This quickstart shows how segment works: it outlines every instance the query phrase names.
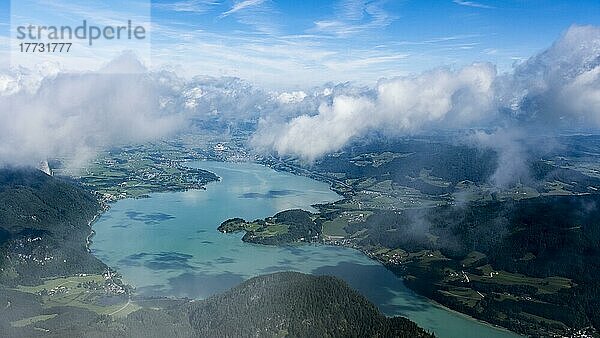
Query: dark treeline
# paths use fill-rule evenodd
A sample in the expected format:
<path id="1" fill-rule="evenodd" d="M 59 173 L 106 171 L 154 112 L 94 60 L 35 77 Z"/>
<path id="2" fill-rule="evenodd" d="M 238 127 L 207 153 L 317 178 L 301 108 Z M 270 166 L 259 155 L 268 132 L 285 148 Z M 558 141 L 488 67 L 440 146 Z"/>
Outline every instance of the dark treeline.
<path id="1" fill-rule="evenodd" d="M 157 299 L 138 302 L 145 307 L 121 319 L 115 319 L 79 308 L 67 307 L 43 309 L 39 303 L 38 297 L 0 289 L 0 302 L 12 301 L 13 310 L 0 309 L 0 330 L 15 337 L 55 336 L 61 337 L 261 337 L 434 337 L 407 319 L 400 317 L 389 318 L 381 314 L 376 307 L 344 282 L 334 277 L 308 275 L 290 272 L 284 272 L 252 278 L 229 291 L 202 301 L 167 300 Z M 10 326 L 9 321 L 41 314 L 57 314 L 54 318 L 36 323 L 37 330 L 27 327 L 19 329 Z"/>
<path id="2" fill-rule="evenodd" d="M 537 301 L 503 299 L 499 301 L 487 296 L 475 310 L 455 302 L 452 307 L 498 324 L 500 311 L 514 320 L 521 311 L 561 322 L 570 327 L 600 326 L 600 229 L 600 195 L 542 197 L 516 201 L 473 203 L 463 206 L 445 206 L 420 210 L 390 211 L 377 211 L 363 222 L 349 225 L 346 229 L 350 234 L 366 228 L 366 235 L 359 244 L 364 247 L 382 245 L 389 248 L 401 248 L 408 251 L 439 250 L 448 260 L 434 262 L 425 266 L 411 263 L 399 267 L 390 265 L 392 269 L 404 275 L 411 274 L 419 278 L 406 280 L 411 286 L 427 296 L 447 304 L 451 300 L 442 296 L 439 292 L 447 275 L 444 269 L 464 270 L 479 274 L 479 270 L 466 268 L 460 262 L 472 251 L 482 252 L 487 256 L 474 266 L 489 264 L 495 269 L 539 278 L 558 276 L 573 279 L 573 287 L 562 289 L 554 293 L 537 293 L 537 288 L 519 285 L 472 283 L 467 286 L 484 293 L 509 293 L 525 297 L 534 296 Z M 501 321 L 503 325 L 522 332 L 527 328 L 520 320 Z M 458 281 L 455 286 L 466 286 Z"/>
<path id="3" fill-rule="evenodd" d="M 314 276 L 289 272 L 268 275 L 252 279 L 225 293 L 211 298 L 196 306 L 191 306 L 190 318 L 197 333 L 201 336 L 238 336 L 242 337 L 255 335 L 266 336 L 274 336 L 283 333 L 292 337 L 423 337 L 430 336 L 404 317 L 388 318 L 378 312 L 375 306 L 357 292 L 349 288 L 346 283 L 337 278 L 326 276 Z"/>
<path id="4" fill-rule="evenodd" d="M 402 186 L 412 187 L 427 195 L 440 195 L 454 192 L 458 183 L 465 180 L 476 183 L 488 183 L 498 167 L 498 154 L 493 150 L 458 144 L 451 144 L 447 140 L 432 138 L 425 140 L 382 141 L 351 146 L 335 156 L 328 156 L 316 162 L 312 168 L 319 172 L 344 173 L 348 179 L 374 178 L 378 181 L 390 180 Z M 600 186 L 600 179 L 584 175 L 576 170 L 559 167 L 545 162 L 540 158 L 555 158 L 560 153 L 530 150 L 525 159 L 530 174 L 519 178 L 520 183 L 526 184 L 541 192 L 545 191 L 544 182 L 557 180 L 570 184 L 569 190 L 576 192 L 591 192 L 588 186 Z M 450 184 L 447 186 L 436 186 L 418 178 L 423 170 L 427 170 L 431 176 L 439 178 Z M 369 154 L 380 155 L 385 152 L 403 155 L 390 160 L 374 164 Z M 572 137 L 560 141 L 566 143 L 579 144 L 592 141 L 586 139 L 582 140 L 576 137 Z M 586 156 L 583 150 L 570 153 L 574 156 Z M 597 152 L 599 148 L 585 147 L 587 151 Z M 366 162 L 365 166 L 356 164 L 361 162 Z"/>
<path id="5" fill-rule="evenodd" d="M 0 169 L 0 250 L 2 254 L 0 258 L 0 282 L 10 284 L 29 284 L 38 282 L 40 278 L 52 276 L 69 275 L 76 273 L 101 272 L 106 268 L 104 264 L 87 252 L 86 239 L 92 232 L 88 224 L 102 209 L 96 197 L 88 191 L 69 182 L 54 178 L 34 169 L 21 168 L 19 169 Z"/>
<path id="6" fill-rule="evenodd" d="M 375 178 L 380 181 L 390 179 L 396 183 L 405 186 L 412 187 L 426 194 L 437 195 L 452 192 L 455 184 L 464 180 L 469 180 L 475 182 L 484 182 L 493 174 L 497 165 L 497 154 L 490 150 L 482 150 L 471 147 L 424 141 L 411 140 L 402 142 L 382 143 L 375 143 L 353 147 L 339 156 L 328 156 L 316 163 L 315 168 L 322 172 L 344 172 L 347 178 Z M 379 154 L 387 151 L 406 155 L 394 159 L 386 163 L 360 166 L 354 163 L 369 158 L 364 155 L 370 153 Z M 417 179 L 423 169 L 429 170 L 432 176 L 441 178 L 452 183 L 447 187 L 440 187 Z"/>

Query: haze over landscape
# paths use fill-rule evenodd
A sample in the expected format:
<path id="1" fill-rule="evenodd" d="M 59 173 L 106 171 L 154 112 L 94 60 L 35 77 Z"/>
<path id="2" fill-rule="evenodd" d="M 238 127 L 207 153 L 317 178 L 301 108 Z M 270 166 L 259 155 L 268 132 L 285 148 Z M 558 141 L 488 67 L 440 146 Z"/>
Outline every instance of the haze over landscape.
<path id="1" fill-rule="evenodd" d="M 508 330 L 472 324 L 475 335 L 598 336 L 599 268 L 600 137 L 600 5 L 595 1 L 415 1 L 347 0 L 305 2 L 265 0 L 183 0 L 129 1 L 118 10 L 119 2 L 15 0 L 0 5 L 0 246 L 0 302 L 27 304 L 0 326 L 14 336 L 43 332 L 65 333 L 69 317 L 80 307 L 98 335 L 144 333 L 137 323 L 145 317 L 156 327 L 176 321 L 179 336 L 232 334 L 244 336 L 259 329 L 263 336 L 329 334 L 342 337 L 355 330 L 374 336 L 458 336 L 466 323 L 428 304 L 426 299 Z M 131 44 L 126 41 L 100 41 L 90 50 L 75 42 L 72 53 L 23 54 L 16 51 L 15 23 L 79 25 L 84 18 L 91 24 L 116 26 L 128 20 L 146 26 L 150 39 Z M 351 299 L 361 306 L 344 305 L 335 320 L 353 324 L 334 330 L 318 315 L 321 303 L 296 303 L 296 293 L 285 307 L 279 292 L 287 283 L 312 289 L 321 282 L 330 299 Z M 209 308 L 243 303 L 249 288 L 263 288 L 272 279 L 279 289 L 263 289 L 265 313 L 282 312 L 273 323 L 259 316 L 249 320 L 253 307 L 235 310 L 243 327 L 227 322 L 221 331 L 209 327 Z M 55 295 L 61 283 L 79 285 L 68 291 L 80 294 L 83 285 L 94 285 L 92 295 L 68 301 Z M 396 296 L 368 290 L 363 279 L 350 277 L 353 268 L 384 280 L 375 289 L 392 289 Z M 304 319 L 282 310 L 288 306 L 304 307 L 315 325 L 301 326 Z M 258 276 L 288 270 L 317 275 L 332 275 L 345 281 L 293 274 Z M 134 242 L 140 243 L 118 251 L 113 244 L 119 237 Z M 154 296 L 198 298 L 189 306 L 179 299 L 149 300 Z M 212 245 L 233 251 L 207 254 Z M 236 256 L 235 252 L 246 252 L 256 264 Z M 31 170 L 41 165 L 53 178 Z M 102 233 L 92 240 L 91 226 Z M 81 257 L 78 263 L 67 263 L 70 256 Z M 401 311 L 406 302 L 413 304 L 412 310 Z M 336 305 L 323 311 L 333 316 Z M 212 283 L 227 285 L 227 289 L 214 288 Z M 67 236 L 67 225 L 77 230 Z"/>
<path id="2" fill-rule="evenodd" d="M 561 131 L 592 130 L 598 127 L 599 92 L 598 75 L 600 40 L 600 28 L 592 26 L 571 26 L 548 48 L 520 64 L 510 73 L 499 74 L 492 63 L 477 63 L 457 69 L 442 67 L 411 76 L 381 79 L 375 87 L 356 86 L 350 83 L 331 84 L 299 91 L 267 91 L 242 79 L 199 77 L 187 80 L 167 71 L 149 71 L 131 52 L 121 55 L 96 72 L 66 73 L 41 67 L 37 70 L 17 69 L 3 75 L 2 105 L 15 109 L 4 110 L 1 159 L 6 163 L 27 161 L 31 164 L 45 157 L 84 155 L 93 148 L 110 146 L 112 142 L 141 141 L 169 134 L 187 125 L 190 119 L 201 117 L 216 117 L 230 121 L 258 120 L 258 127 L 250 142 L 258 151 L 273 151 L 280 155 L 293 155 L 311 161 L 341 148 L 352 140 L 375 133 L 377 137 L 413 135 L 434 130 L 476 128 L 501 131 L 484 137 L 503 137 L 531 131 L 554 134 Z M 111 68 L 128 69 L 127 74 L 113 74 Z M 475 142 L 485 142 L 480 134 L 474 134 Z M 15 152 L 14 143 L 24 147 Z M 22 102 L 36 102 L 33 107 Z M 52 106 L 57 101 L 61 106 Z"/>

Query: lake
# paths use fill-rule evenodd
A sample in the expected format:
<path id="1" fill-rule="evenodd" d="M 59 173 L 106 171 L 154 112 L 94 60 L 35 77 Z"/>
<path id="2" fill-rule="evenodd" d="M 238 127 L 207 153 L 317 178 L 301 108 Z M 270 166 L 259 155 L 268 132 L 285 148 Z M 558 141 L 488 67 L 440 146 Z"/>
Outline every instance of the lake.
<path id="1" fill-rule="evenodd" d="M 229 163 L 201 161 L 189 165 L 216 173 L 222 181 L 207 184 L 207 190 L 193 190 L 185 192 L 151 194 L 151 198 L 121 200 L 111 205 L 111 209 L 102 215 L 94 225 L 95 235 L 93 239 L 92 252 L 110 266 L 115 267 L 128 283 L 135 286 L 138 294 L 183 297 L 201 299 L 226 290 L 253 276 L 280 271 L 292 270 L 306 273 L 335 275 L 345 280 L 379 307 L 385 314 L 406 316 L 424 328 L 434 331 L 438 337 L 518 337 L 512 333 L 492 327 L 441 307 L 416 294 L 404 286 L 403 282 L 380 264 L 354 249 L 314 244 L 274 247 L 245 243 L 241 241 L 242 234 L 222 234 L 216 230 L 222 221 L 234 217 L 240 217 L 251 220 L 270 216 L 285 209 L 298 208 L 313 211 L 310 205 L 338 200 L 340 196 L 331 191 L 327 184 L 293 174 L 275 171 L 267 167 L 249 163 Z"/>

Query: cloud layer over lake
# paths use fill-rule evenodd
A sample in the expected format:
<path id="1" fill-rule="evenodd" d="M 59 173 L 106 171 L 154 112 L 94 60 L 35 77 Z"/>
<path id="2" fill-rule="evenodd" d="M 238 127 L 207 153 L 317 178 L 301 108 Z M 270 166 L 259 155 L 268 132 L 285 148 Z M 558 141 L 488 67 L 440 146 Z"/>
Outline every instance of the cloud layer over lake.
<path id="1" fill-rule="evenodd" d="M 14 69 L 0 77 L 0 164 L 35 164 L 47 158 L 64 157 L 79 161 L 87 159 L 98 149 L 126 143 L 145 141 L 163 137 L 184 129 L 195 119 L 213 119 L 225 125 L 244 122 L 257 127 L 250 144 L 258 151 L 275 153 L 280 156 L 294 156 L 310 161 L 340 149 L 353 140 L 372 134 L 391 136 L 418 134 L 438 129 L 488 128 L 549 130 L 553 132 L 564 129 L 597 129 L 600 125 L 600 28 L 592 26 L 573 26 L 546 50 L 517 65 L 512 73 L 498 74 L 494 65 L 489 63 L 477 63 L 458 69 L 440 68 L 409 76 L 382 79 L 373 87 L 358 87 L 350 83 L 328 84 L 315 88 L 267 91 L 238 78 L 197 77 L 190 80 L 183 79 L 168 71 L 148 71 L 131 55 L 126 53 L 97 72 L 65 73 L 50 64 L 40 65 L 36 70 Z"/>

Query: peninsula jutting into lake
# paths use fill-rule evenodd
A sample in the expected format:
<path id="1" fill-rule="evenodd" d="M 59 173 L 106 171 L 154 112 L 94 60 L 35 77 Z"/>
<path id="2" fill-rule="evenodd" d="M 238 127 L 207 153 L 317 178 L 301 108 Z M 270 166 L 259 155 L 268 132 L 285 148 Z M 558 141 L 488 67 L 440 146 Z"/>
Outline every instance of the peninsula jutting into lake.
<path id="1" fill-rule="evenodd" d="M 236 215 L 252 219 L 266 216 L 290 208 L 303 208 L 315 211 L 310 204 L 335 202 L 342 197 L 329 190 L 327 185 L 304 177 L 276 171 L 257 164 L 213 162 L 196 162 L 192 166 L 216 173 L 222 180 L 208 185 L 206 190 L 152 195 L 150 199 L 122 200 L 113 205 L 109 211 L 93 225 L 96 232 L 92 252 L 108 264 L 117 268 L 126 281 L 136 286 L 137 292 L 146 295 L 159 295 L 202 299 L 226 290 L 253 276 L 278 271 L 292 271 L 340 277 L 378 306 L 385 314 L 406 316 L 428 331 L 445 332 L 442 336 L 465 336 L 464 328 L 469 326 L 470 337 L 509 337 L 514 335 L 451 312 L 416 295 L 404 286 L 401 279 L 359 251 L 342 247 L 316 244 L 304 244 L 279 247 L 247 244 L 240 240 L 240 236 L 220 233 L 217 228 L 221 221 Z M 285 189 L 288 193 L 282 196 L 269 194 L 270 191 L 280 191 Z M 248 191 L 257 195 L 247 198 Z"/>

